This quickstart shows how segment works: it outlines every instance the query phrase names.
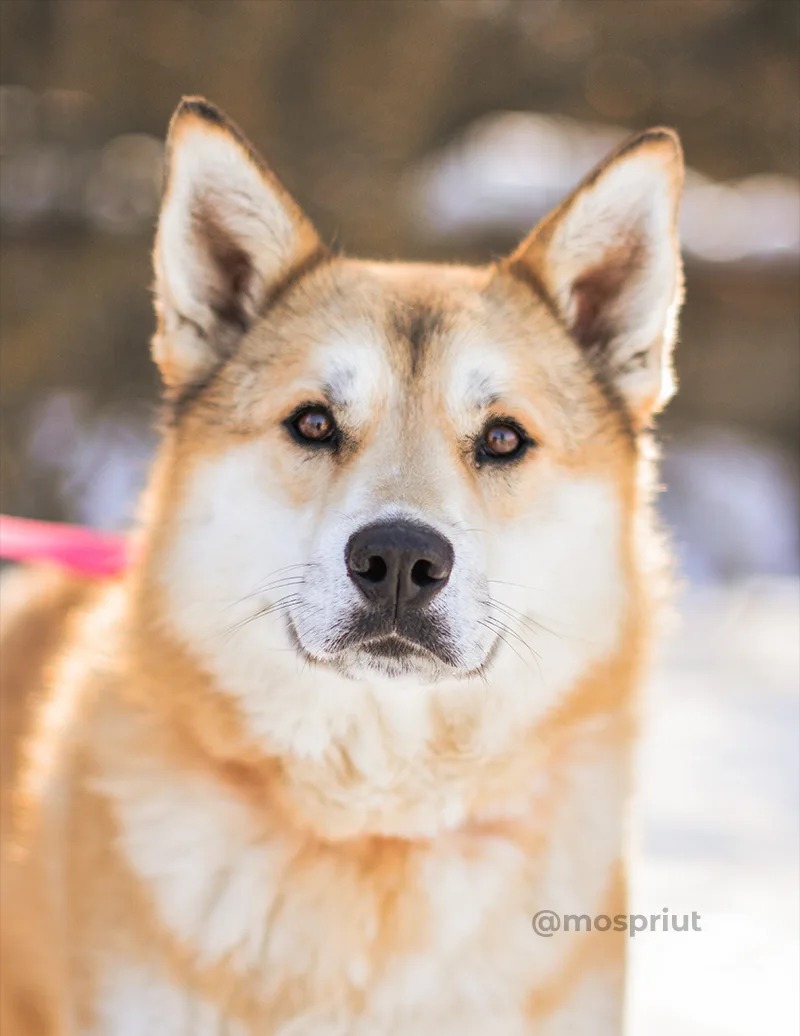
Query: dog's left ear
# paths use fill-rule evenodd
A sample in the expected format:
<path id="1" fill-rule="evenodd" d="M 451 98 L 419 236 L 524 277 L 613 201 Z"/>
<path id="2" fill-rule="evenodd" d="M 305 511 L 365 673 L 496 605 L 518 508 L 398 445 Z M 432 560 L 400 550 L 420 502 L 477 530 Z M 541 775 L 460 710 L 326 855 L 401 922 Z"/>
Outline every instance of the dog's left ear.
<path id="1" fill-rule="evenodd" d="M 184 98 L 172 118 L 167 139 L 167 163 L 165 188 L 155 248 L 156 302 L 159 324 L 153 343 L 154 356 L 169 389 L 177 389 L 202 379 L 232 348 L 257 315 L 270 293 L 322 249 L 316 233 L 299 208 L 233 123 L 209 103 L 201 98 Z"/>
<path id="2" fill-rule="evenodd" d="M 676 227 L 677 211 L 683 179 L 682 153 L 677 135 L 669 129 L 652 129 L 631 139 L 600 166 L 537 228 L 509 259 L 512 270 L 544 291 L 567 328 L 601 374 L 625 402 L 636 429 L 644 427 L 655 410 L 664 405 L 674 391 L 671 356 L 678 310 L 682 299 L 682 272 Z"/>

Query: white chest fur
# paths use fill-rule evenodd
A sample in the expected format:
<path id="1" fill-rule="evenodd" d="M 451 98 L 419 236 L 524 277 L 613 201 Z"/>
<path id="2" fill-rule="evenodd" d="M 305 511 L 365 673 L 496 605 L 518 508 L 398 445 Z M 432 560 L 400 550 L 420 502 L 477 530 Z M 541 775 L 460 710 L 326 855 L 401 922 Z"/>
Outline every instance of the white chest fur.
<path id="1" fill-rule="evenodd" d="M 563 1031 L 526 1028 L 525 1005 L 532 990 L 551 981 L 570 952 L 569 936 L 543 940 L 532 933 L 532 913 L 545 907 L 560 913 L 597 913 L 620 848 L 621 762 L 610 749 L 596 749 L 570 771 L 541 852 L 534 854 L 504 836 L 451 831 L 405 854 L 403 866 L 387 866 L 377 847 L 369 863 L 345 847 L 325 846 L 254 817 L 247 806 L 207 777 L 160 769 L 151 759 L 118 764 L 99 784 L 119 822 L 122 854 L 145 885 L 161 922 L 200 966 L 224 966 L 242 981 L 255 982 L 255 995 L 265 1003 L 265 1028 L 254 1030 L 290 1036 L 402 1036 L 426 1032 L 471 1034 Z M 170 1004 L 164 1036 L 221 1031 L 238 1036 L 236 1028 L 215 1028 L 214 1005 L 195 1003 L 187 992 L 151 981 L 141 998 L 130 991 L 142 975 L 122 965 L 111 973 L 103 993 L 101 1017 L 126 1019 L 99 1031 L 137 1035 L 136 1020 L 156 1003 Z M 287 985 L 305 992 L 288 1018 L 278 1004 Z M 598 1010 L 608 990 L 583 995 L 591 1011 Z M 385 855 L 398 852 L 387 839 Z"/>

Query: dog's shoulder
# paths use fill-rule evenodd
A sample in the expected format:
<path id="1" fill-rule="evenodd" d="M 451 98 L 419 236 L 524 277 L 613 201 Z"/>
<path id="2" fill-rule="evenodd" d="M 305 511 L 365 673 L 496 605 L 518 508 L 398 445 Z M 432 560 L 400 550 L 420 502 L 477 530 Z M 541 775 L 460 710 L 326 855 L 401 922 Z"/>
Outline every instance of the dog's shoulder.
<path id="1" fill-rule="evenodd" d="M 8 789 L 13 785 L 21 756 L 20 747 L 28 735 L 37 706 L 42 697 L 51 665 L 68 644 L 73 617 L 89 603 L 98 591 L 97 581 L 50 566 L 21 566 L 4 571 L 0 585 L 0 705 L 2 712 L 0 727 L 0 780 L 5 805 Z"/>

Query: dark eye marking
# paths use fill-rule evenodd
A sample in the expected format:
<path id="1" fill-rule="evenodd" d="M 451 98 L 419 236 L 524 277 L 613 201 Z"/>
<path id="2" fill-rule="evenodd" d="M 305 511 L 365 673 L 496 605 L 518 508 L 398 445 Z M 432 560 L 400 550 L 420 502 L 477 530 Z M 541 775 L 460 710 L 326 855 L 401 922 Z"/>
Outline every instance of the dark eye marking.
<path id="1" fill-rule="evenodd" d="M 340 431 L 332 414 L 328 407 L 322 404 L 313 403 L 300 406 L 284 421 L 284 425 L 296 443 L 314 448 L 324 448 L 334 449 L 338 446 L 340 439 Z"/>
<path id="2" fill-rule="evenodd" d="M 514 419 L 503 417 L 493 417 L 487 423 L 475 443 L 475 459 L 478 464 L 493 463 L 506 463 L 520 459 L 531 447 L 535 447 L 536 443 Z"/>

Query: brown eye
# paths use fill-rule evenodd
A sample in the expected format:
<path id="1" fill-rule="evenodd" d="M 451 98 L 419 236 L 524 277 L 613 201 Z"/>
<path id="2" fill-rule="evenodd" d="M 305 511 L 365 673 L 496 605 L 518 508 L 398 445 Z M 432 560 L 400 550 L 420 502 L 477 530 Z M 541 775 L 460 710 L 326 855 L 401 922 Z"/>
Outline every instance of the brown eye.
<path id="1" fill-rule="evenodd" d="M 313 444 L 328 444 L 333 443 L 337 429 L 335 421 L 331 413 L 323 406 L 310 406 L 302 409 L 289 419 L 287 425 L 297 441 Z"/>
<path id="2" fill-rule="evenodd" d="M 529 443 L 523 432 L 512 424 L 504 421 L 497 421 L 488 425 L 478 445 L 478 459 L 492 459 L 509 460 L 518 456 L 523 452 Z"/>

